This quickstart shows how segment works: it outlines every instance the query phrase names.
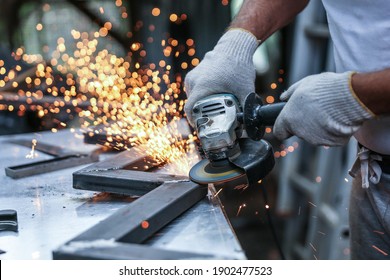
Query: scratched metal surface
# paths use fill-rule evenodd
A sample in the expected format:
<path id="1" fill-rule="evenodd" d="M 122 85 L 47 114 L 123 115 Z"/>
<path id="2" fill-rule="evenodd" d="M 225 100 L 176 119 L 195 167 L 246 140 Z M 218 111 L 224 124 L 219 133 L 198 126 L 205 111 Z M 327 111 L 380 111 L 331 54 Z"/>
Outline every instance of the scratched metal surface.
<path id="1" fill-rule="evenodd" d="M 10 166 L 51 158 L 52 157 L 37 151 L 38 157 L 34 159 L 25 158 L 32 149 L 8 143 L 7 140 L 23 138 L 40 141 L 53 144 L 83 152 L 92 151 L 96 146 L 83 143 L 81 133 L 64 130 L 56 133 L 49 132 L 8 136 L 0 136 L 0 209 L 15 209 L 18 215 L 19 232 L 0 231 L 0 249 L 7 252 L 0 255 L 0 259 L 51 259 L 53 250 L 107 217 L 126 204 L 131 203 L 132 199 L 128 197 L 72 189 L 72 173 L 88 165 L 83 165 L 44 174 L 18 179 L 13 179 L 5 175 L 4 168 Z M 151 246 L 200 253 L 213 253 L 222 258 L 245 259 L 245 255 L 224 213 L 218 200 L 210 200 L 206 198 L 200 202 L 174 221 L 147 243 Z"/>

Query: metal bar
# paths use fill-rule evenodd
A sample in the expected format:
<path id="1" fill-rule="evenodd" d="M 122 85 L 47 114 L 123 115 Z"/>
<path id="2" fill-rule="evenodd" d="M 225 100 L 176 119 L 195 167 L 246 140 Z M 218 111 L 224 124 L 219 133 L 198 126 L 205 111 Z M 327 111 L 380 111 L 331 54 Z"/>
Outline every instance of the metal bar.
<path id="1" fill-rule="evenodd" d="M 73 188 L 78 189 L 113 193 L 134 196 L 141 196 L 156 188 L 165 181 L 182 180 L 189 179 L 185 176 L 180 176 L 168 174 L 163 174 L 147 172 L 127 170 L 99 170 L 86 173 L 80 171 L 73 173 Z"/>
<path id="2" fill-rule="evenodd" d="M 34 149 L 42 152 L 49 155 L 56 156 L 74 155 L 76 152 L 72 150 L 60 147 L 60 146 L 50 144 L 41 142 L 37 142 L 34 147 Z M 9 143 L 31 148 L 32 146 L 32 140 L 30 139 L 16 139 L 8 141 Z"/>
<path id="3" fill-rule="evenodd" d="M 144 241 L 168 223 L 174 219 L 201 199 L 205 197 L 207 193 L 207 187 L 198 185 L 192 182 L 181 182 L 165 183 L 141 197 L 126 207 L 122 208 L 108 218 L 72 240 L 73 241 L 108 239 L 114 238 L 115 241 L 119 241 L 131 243 L 139 243 Z"/>
<path id="4" fill-rule="evenodd" d="M 154 189 L 166 181 L 188 180 L 188 177 L 169 174 L 146 172 L 142 172 L 150 169 L 155 166 L 152 161 L 134 148 L 122 152 L 108 159 L 89 166 L 83 169 L 73 173 L 73 188 L 87 190 L 108 192 L 133 196 L 140 196 L 145 194 Z"/>
<path id="5" fill-rule="evenodd" d="M 89 154 L 81 154 L 69 155 L 61 157 L 56 157 L 52 159 L 35 162 L 31 163 L 8 167 L 5 168 L 5 174 L 10 177 L 16 179 L 49 172 L 76 166 L 79 165 L 86 164 L 97 161 L 98 157 L 93 153 Z"/>
<path id="6" fill-rule="evenodd" d="M 113 242 L 111 245 L 94 247 L 94 243 L 82 242 L 70 242 L 69 244 L 61 246 L 59 249 L 53 252 L 53 259 L 70 260 L 74 259 L 83 260 L 100 260 L 104 259 L 117 260 L 130 259 L 137 260 L 160 260 L 197 259 L 208 259 L 215 258 L 213 255 L 201 254 L 189 252 L 184 252 L 160 249 L 138 244 L 133 244 Z"/>
<path id="7" fill-rule="evenodd" d="M 201 186 L 189 181 L 182 182 L 166 182 L 133 202 L 129 206 L 125 206 L 109 217 L 93 227 L 78 236 L 53 252 L 53 259 L 82 258 L 94 259 L 141 258 L 154 258 L 158 259 L 165 258 L 170 258 L 169 255 L 174 259 L 180 258 L 175 251 L 170 255 L 168 250 L 162 254 L 158 254 L 153 257 L 153 253 L 165 251 L 153 249 L 145 245 L 134 251 L 126 250 L 128 243 L 140 243 L 145 241 L 158 231 L 206 196 L 207 192 L 207 186 Z M 203 254 L 198 256 L 206 257 Z"/>

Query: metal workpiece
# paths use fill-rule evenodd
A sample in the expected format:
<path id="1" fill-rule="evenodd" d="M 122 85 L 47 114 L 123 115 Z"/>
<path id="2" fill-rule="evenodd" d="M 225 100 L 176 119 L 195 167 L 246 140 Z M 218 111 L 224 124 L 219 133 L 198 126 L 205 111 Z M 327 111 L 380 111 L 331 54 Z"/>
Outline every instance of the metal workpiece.
<path id="1" fill-rule="evenodd" d="M 71 242 L 68 244 L 64 245 L 58 250 L 53 252 L 53 259 L 70 260 L 78 259 L 79 260 L 125 260 L 178 260 L 209 259 L 213 257 L 213 255 L 207 254 L 200 254 L 189 252 L 183 252 L 175 250 L 167 250 L 151 247 L 147 247 L 141 244 L 119 243 L 112 241 L 99 240 L 90 242 L 86 241 L 78 242 Z"/>
<path id="2" fill-rule="evenodd" d="M 169 183 L 165 183 L 154 190 L 146 194 L 129 205 L 119 210 L 105 220 L 73 239 L 72 241 L 95 240 L 103 239 L 108 240 L 113 238 L 116 241 L 132 243 L 140 243 L 151 237 L 151 235 L 181 214 L 207 195 L 207 187 L 198 185 L 188 181 L 187 182 Z"/>
<path id="3" fill-rule="evenodd" d="M 140 196 L 145 194 L 154 189 L 158 186 L 167 181 L 187 180 L 187 176 L 180 176 L 172 174 L 145 172 L 153 169 L 157 167 L 154 163 L 143 154 L 139 152 L 140 149 L 133 148 L 122 152 L 112 157 L 82 169 L 73 173 L 73 188 L 78 189 L 96 191 L 100 191 L 133 196 Z"/>
<path id="4" fill-rule="evenodd" d="M 124 207 L 100 223 L 53 251 L 53 259 L 199 259 L 245 259 L 245 255 L 238 243 L 229 223 L 225 218 L 220 202 L 213 188 L 209 189 L 209 197 L 204 197 L 207 188 L 186 181 L 185 185 L 178 183 L 170 183 L 164 184 L 137 200 L 128 206 Z M 177 227 L 176 222 L 193 221 L 185 227 Z M 164 226 L 170 219 L 174 221 Z M 196 243 L 198 239 L 202 240 L 201 244 Z M 200 201 L 194 204 L 199 198 Z M 189 210 L 185 211 L 189 206 Z"/>
<path id="5" fill-rule="evenodd" d="M 179 253 L 169 249 L 169 253 L 161 249 L 156 249 L 147 245 L 142 246 L 145 252 L 151 251 L 157 253 L 157 255 L 150 254 L 140 255 L 142 251 L 141 247 L 129 248 L 129 243 L 141 243 L 145 241 L 158 231 L 205 197 L 207 193 L 207 187 L 198 185 L 188 181 L 186 182 L 177 182 L 165 183 L 135 201 L 129 205 L 122 208 L 112 215 L 95 226 L 71 240 L 61 247 L 53 252 L 54 259 L 72 258 L 76 259 L 83 258 L 97 259 L 101 258 L 106 259 L 137 259 L 146 257 L 154 259 L 165 258 L 210 258 L 213 254 L 208 254 L 198 255 L 190 252 L 181 252 Z"/>
<path id="6" fill-rule="evenodd" d="M 58 146 L 40 142 L 40 141 L 34 144 L 34 151 L 40 151 L 49 155 L 54 156 L 54 158 L 17 165 L 13 166 L 9 166 L 5 168 L 6 175 L 12 178 L 16 179 L 63 169 L 90 163 L 95 162 L 99 160 L 99 150 L 95 150 L 89 153 L 82 153 Z M 26 147 L 32 147 L 32 141 L 29 139 L 20 139 L 9 140 L 9 143 L 19 145 Z"/>
<path id="7" fill-rule="evenodd" d="M 48 160 L 14 166 L 10 166 L 5 168 L 6 175 L 10 177 L 15 179 L 22 178 L 34 175 L 50 172 L 67 168 L 77 166 L 94 162 L 98 160 L 98 158 L 92 154 L 74 154 L 76 155 L 71 155 L 53 158 Z"/>
<path id="8" fill-rule="evenodd" d="M 48 154 L 37 151 L 38 158 L 32 159 L 26 159 L 26 155 L 30 152 L 31 148 L 9 143 L 12 139 L 32 139 L 85 153 L 89 153 L 96 149 L 96 145 L 85 144 L 81 133 L 77 131 L 73 133 L 68 130 L 63 130 L 56 133 L 44 132 L 10 136 L 0 136 L 0 143 L 4 152 L 0 154 L 0 178 L 0 201 L 1 209 L 12 209 L 18 212 L 18 232 L 6 231 L 0 232 L 0 248 L 4 253 L 0 254 L 0 260 L 13 259 L 52 259 L 54 250 L 60 248 L 74 238 L 94 227 L 124 207 L 128 207 L 142 197 L 136 199 L 123 195 L 81 190 L 72 187 L 72 174 L 83 169 L 87 169 L 89 165 L 74 166 L 69 168 L 15 180 L 4 174 L 4 167 L 51 158 Z M 120 255 L 123 250 L 131 249 L 133 258 L 139 259 L 153 257 L 160 259 L 211 258 L 219 255 L 226 259 L 245 259 L 246 257 L 230 224 L 225 215 L 221 204 L 217 201 L 204 197 L 141 244 L 121 242 L 121 246 L 114 253 L 119 258 L 126 258 L 131 256 Z M 84 250 L 88 250 L 88 259 L 92 256 L 91 252 L 96 244 L 86 244 L 90 249 L 79 249 L 78 258 L 82 258 Z M 101 163 L 114 158 L 117 154 L 108 152 L 100 155 Z M 111 258 L 98 248 L 96 252 L 98 259 Z M 79 243 L 72 243 L 68 250 L 79 245 Z M 110 257 L 113 252 L 110 248 Z"/>

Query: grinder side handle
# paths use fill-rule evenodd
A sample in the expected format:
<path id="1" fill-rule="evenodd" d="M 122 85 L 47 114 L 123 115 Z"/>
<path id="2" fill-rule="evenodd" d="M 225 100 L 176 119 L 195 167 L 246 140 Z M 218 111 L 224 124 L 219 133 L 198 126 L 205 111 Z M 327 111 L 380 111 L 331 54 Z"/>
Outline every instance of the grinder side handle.
<path id="1" fill-rule="evenodd" d="M 273 104 L 263 105 L 260 97 L 255 93 L 250 93 L 245 99 L 243 109 L 243 113 L 240 117 L 243 121 L 247 134 L 251 139 L 257 141 L 263 138 L 265 131 L 265 126 L 269 126 L 274 124 L 276 119 L 286 103 L 287 102 L 282 102 Z"/>
<path id="2" fill-rule="evenodd" d="M 270 126 L 274 125 L 276 119 L 281 111 L 284 107 L 286 103 L 287 102 L 279 102 L 279 103 L 263 105 L 264 106 L 258 106 L 256 112 L 256 119 L 258 119 L 259 123 L 266 126 Z"/>

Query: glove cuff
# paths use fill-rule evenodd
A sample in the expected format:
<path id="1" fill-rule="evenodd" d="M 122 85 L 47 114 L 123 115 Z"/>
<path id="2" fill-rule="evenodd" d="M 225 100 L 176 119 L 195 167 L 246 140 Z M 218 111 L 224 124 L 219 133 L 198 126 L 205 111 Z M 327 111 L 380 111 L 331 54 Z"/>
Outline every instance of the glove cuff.
<path id="1" fill-rule="evenodd" d="M 246 30 L 238 28 L 232 28 L 227 31 L 219 40 L 217 44 L 214 49 L 215 51 L 222 52 L 228 55 L 234 57 L 238 61 L 248 62 L 252 62 L 253 58 L 253 55 L 260 43 L 260 41 L 250 32 Z"/>
<path id="2" fill-rule="evenodd" d="M 351 78 L 354 73 L 353 71 L 338 74 L 330 73 L 324 76 L 324 78 L 318 81 L 317 90 L 321 97 L 318 101 L 322 103 L 323 106 L 334 119 L 346 125 L 355 125 L 360 124 L 364 121 L 370 119 L 375 116 L 360 100 L 353 91 L 351 84 Z M 335 94 L 328 94 L 333 93 Z"/>

